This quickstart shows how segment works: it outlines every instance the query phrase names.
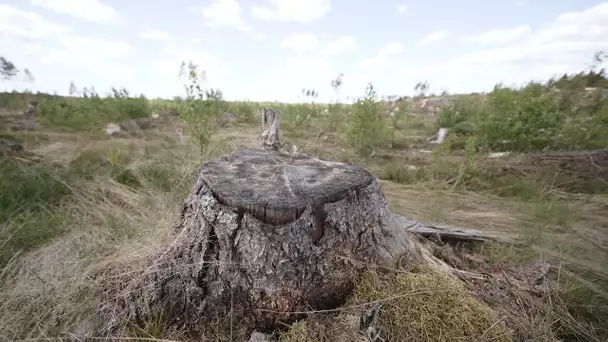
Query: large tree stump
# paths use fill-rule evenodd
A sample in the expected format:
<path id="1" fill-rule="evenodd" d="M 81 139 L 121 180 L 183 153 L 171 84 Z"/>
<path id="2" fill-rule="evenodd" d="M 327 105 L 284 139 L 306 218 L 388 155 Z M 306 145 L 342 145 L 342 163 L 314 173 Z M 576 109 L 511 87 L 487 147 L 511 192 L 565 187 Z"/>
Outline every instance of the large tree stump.
<path id="1" fill-rule="evenodd" d="M 173 243 L 164 251 L 160 252 L 145 291 L 131 302 L 132 313 L 139 318 L 162 311 L 165 318 L 192 328 L 200 327 L 219 317 L 232 317 L 234 324 L 250 333 L 252 329 L 265 330 L 282 326 L 278 324 L 298 317 L 287 313 L 307 310 L 335 308 L 341 304 L 352 288 L 354 278 L 362 269 L 371 264 L 392 267 L 397 259 L 413 261 L 426 257 L 425 252 L 396 221 L 388 206 L 379 184 L 369 172 L 356 166 L 297 154 L 291 155 L 272 150 L 240 150 L 231 155 L 202 165 L 192 192 L 186 200 Z"/>

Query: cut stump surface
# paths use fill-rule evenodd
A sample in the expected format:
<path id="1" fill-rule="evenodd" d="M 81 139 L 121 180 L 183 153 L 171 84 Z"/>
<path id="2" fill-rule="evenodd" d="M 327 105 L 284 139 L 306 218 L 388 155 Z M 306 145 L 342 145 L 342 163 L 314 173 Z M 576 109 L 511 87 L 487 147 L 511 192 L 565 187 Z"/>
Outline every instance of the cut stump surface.
<path id="1" fill-rule="evenodd" d="M 375 179 L 368 171 L 353 165 L 319 159 L 299 154 L 291 155 L 270 150 L 242 150 L 234 154 L 206 164 L 201 167 L 200 174 L 203 180 L 222 204 L 245 211 L 264 223 L 280 225 L 294 221 L 303 213 L 307 206 L 337 202 L 346 197 L 348 192 L 354 189 L 359 189 L 371 183 Z"/>

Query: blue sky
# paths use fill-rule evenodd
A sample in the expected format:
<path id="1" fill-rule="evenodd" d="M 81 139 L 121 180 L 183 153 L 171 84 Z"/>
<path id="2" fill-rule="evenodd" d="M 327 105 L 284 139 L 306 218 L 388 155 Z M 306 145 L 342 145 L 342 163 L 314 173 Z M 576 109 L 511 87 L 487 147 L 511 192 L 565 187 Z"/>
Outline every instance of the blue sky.
<path id="1" fill-rule="evenodd" d="M 73 0 L 0 0 L 0 54 L 31 70 L 35 78 L 33 84 L 18 80 L 0 83 L 0 87 L 68 93 L 70 80 L 80 87 L 93 85 L 99 93 L 106 93 L 112 86 L 125 87 L 133 92 L 155 97 L 170 97 L 184 94 L 183 83 L 178 77 L 180 62 L 191 60 L 207 71 L 207 85 L 222 90 L 228 99 L 298 102 L 302 88 L 313 88 L 320 92 L 319 100 L 327 101 L 336 97 L 329 81 L 344 72 L 344 82 L 339 94 L 341 99 L 362 95 L 367 83 L 372 82 L 381 95 L 411 94 L 417 81 L 428 81 L 432 91 L 468 92 L 489 90 L 497 83 L 520 84 L 586 68 L 596 50 L 608 50 L 608 2 L 585 0 L 526 0 L 464 1 L 380 0 L 376 1 L 316 0 L 185 0 L 163 1 Z"/>

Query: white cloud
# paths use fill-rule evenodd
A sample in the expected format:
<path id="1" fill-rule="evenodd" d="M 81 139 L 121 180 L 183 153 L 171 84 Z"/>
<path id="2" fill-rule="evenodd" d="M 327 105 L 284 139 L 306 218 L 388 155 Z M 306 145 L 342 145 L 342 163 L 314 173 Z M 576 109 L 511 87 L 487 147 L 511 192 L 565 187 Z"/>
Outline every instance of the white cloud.
<path id="1" fill-rule="evenodd" d="M 154 73 L 146 73 L 150 83 L 154 83 L 155 92 L 160 96 L 167 96 L 167 94 L 184 95 L 184 85 L 189 83 L 187 75 L 180 74 L 180 67 L 183 62 L 187 64 L 191 61 L 198 67 L 199 75 L 203 76 L 202 81 L 204 88 L 218 88 L 225 91 L 230 85 L 226 80 L 232 69 L 217 55 L 209 51 L 181 42 L 180 44 L 172 43 L 161 51 L 161 57 L 144 66 L 147 70 L 154 70 Z"/>
<path id="2" fill-rule="evenodd" d="M 239 28 L 243 30 L 247 30 L 247 26 L 243 17 L 242 16 L 242 9 L 239 3 L 234 0 L 214 0 L 207 6 L 193 6 L 189 9 L 194 12 L 201 12 L 207 26 L 214 27 L 228 27 Z"/>
<path id="3" fill-rule="evenodd" d="M 507 29 L 500 29 L 492 30 L 481 33 L 469 35 L 463 37 L 463 41 L 470 43 L 478 43 L 482 44 L 495 43 L 503 43 L 513 41 L 521 38 L 527 35 L 531 32 L 531 28 L 527 25 L 522 25 Z"/>
<path id="4" fill-rule="evenodd" d="M 11 37 L 28 41 L 54 37 L 65 34 L 71 31 L 71 27 L 54 23 L 47 20 L 35 13 L 27 12 L 5 4 L 0 4 L 0 33 L 3 37 L 3 41 L 7 37 Z"/>
<path id="5" fill-rule="evenodd" d="M 164 49 L 165 57 L 156 62 L 157 69 L 175 80 L 179 73 L 179 68 L 182 62 L 189 63 L 190 61 L 197 65 L 200 71 L 204 70 L 207 82 L 214 84 L 221 81 L 231 69 L 227 64 L 223 62 L 219 56 L 199 48 L 195 48 L 188 46 L 177 46 L 173 45 Z"/>
<path id="6" fill-rule="evenodd" d="M 445 40 L 449 37 L 449 32 L 446 30 L 437 30 L 422 38 L 418 43 L 418 45 L 422 46 L 427 45 Z"/>
<path id="7" fill-rule="evenodd" d="M 288 59 L 285 63 L 279 65 L 270 72 L 267 82 L 272 83 L 267 86 L 271 89 L 276 88 L 276 84 L 281 84 L 281 93 L 274 95 L 282 101 L 292 102 L 297 101 L 303 88 L 311 88 L 324 93 L 323 85 L 327 86 L 324 88 L 329 88 L 329 79 L 338 74 L 336 70 L 333 70 L 329 60 L 321 57 L 311 57 L 300 56 Z"/>
<path id="8" fill-rule="evenodd" d="M 351 51 L 355 49 L 357 45 L 356 38 L 351 36 L 344 36 L 332 41 L 328 42 L 324 48 L 324 54 L 329 56 L 333 56 L 345 53 L 346 52 Z"/>
<path id="9" fill-rule="evenodd" d="M 369 69 L 377 69 L 386 66 L 388 60 L 392 57 L 401 54 L 404 50 L 403 44 L 398 42 L 390 42 L 385 45 L 373 56 L 369 58 L 363 60 L 357 64 L 360 68 Z"/>
<path id="10" fill-rule="evenodd" d="M 78 35 L 76 31 L 69 27 L 52 22 L 37 14 L 25 11 L 6 5 L 0 5 L 0 34 L 3 38 L 0 42 L 0 50 L 11 52 L 11 56 L 18 64 L 30 63 L 34 61 L 56 66 L 67 66 L 71 68 L 75 66 L 86 67 L 98 72 L 102 72 L 110 69 L 114 70 L 117 66 L 116 62 L 133 51 L 131 47 L 125 42 Z"/>
<path id="11" fill-rule="evenodd" d="M 82 66 L 88 68 L 110 70 L 123 67 L 115 62 L 133 52 L 132 46 L 122 41 L 102 39 L 100 38 L 73 36 L 60 37 L 56 48 L 51 49 L 41 57 L 41 61 L 47 64 L 69 66 L 67 67 Z"/>
<path id="12" fill-rule="evenodd" d="M 166 32 L 161 30 L 155 29 L 146 29 L 140 33 L 140 38 L 150 40 L 168 40 L 172 38 L 172 36 Z"/>
<path id="13" fill-rule="evenodd" d="M 378 52 L 378 55 L 384 57 L 397 55 L 404 51 L 404 48 L 402 44 L 398 42 L 391 42 L 387 44 Z"/>
<path id="14" fill-rule="evenodd" d="M 307 23 L 322 18 L 331 10 L 331 0 L 268 0 L 269 4 L 266 6 L 253 6 L 251 10 L 252 15 L 262 20 L 286 22 L 294 22 Z"/>
<path id="15" fill-rule="evenodd" d="M 351 36 L 343 36 L 323 44 L 314 33 L 292 33 L 287 38 L 282 41 L 281 45 L 291 51 L 297 54 L 310 53 L 315 53 L 322 56 L 334 56 L 342 54 L 355 49 L 357 44 L 355 38 Z"/>
<path id="16" fill-rule="evenodd" d="M 310 33 L 292 33 L 282 42 L 282 46 L 294 52 L 299 53 L 309 52 L 315 50 L 319 45 L 319 40 L 314 34 Z"/>
<path id="17" fill-rule="evenodd" d="M 71 53 L 77 52 L 76 53 L 81 56 L 87 56 L 104 55 L 95 58 L 112 59 L 122 57 L 132 52 L 133 50 L 131 46 L 125 42 L 118 40 L 106 39 L 94 37 L 87 37 L 77 36 L 72 36 L 60 37 L 59 42 L 61 46 Z"/>
<path id="18" fill-rule="evenodd" d="M 105 4 L 98 0 L 30 0 L 31 5 L 42 7 L 60 14 L 66 14 L 76 18 L 88 21 L 102 23 L 113 23 L 119 20 L 119 16 L 115 9 L 110 6 Z"/>
<path id="19" fill-rule="evenodd" d="M 255 40 L 262 40 L 266 38 L 266 35 L 262 33 L 258 32 L 256 32 L 252 34 L 252 38 Z"/>
<path id="20" fill-rule="evenodd" d="M 398 13 L 402 13 L 406 12 L 409 7 L 408 5 L 402 4 L 397 4 L 396 8 Z"/>
<path id="21" fill-rule="evenodd" d="M 203 17 L 205 26 L 215 28 L 233 28 L 248 35 L 255 40 L 261 40 L 265 38 L 265 34 L 256 31 L 252 26 L 248 24 L 242 15 L 243 10 L 240 4 L 235 0 L 214 0 L 207 6 L 192 6 L 189 8 L 191 12 L 200 13 Z"/>
<path id="22" fill-rule="evenodd" d="M 465 78 L 486 77 L 492 76 L 493 80 L 502 79 L 509 83 L 516 82 L 522 82 L 531 78 L 544 79 L 567 72 L 576 72 L 584 68 L 586 63 L 590 61 L 595 51 L 608 48 L 608 3 L 603 3 L 581 11 L 564 13 L 540 28 L 519 36 L 517 40 L 506 42 L 503 46 L 464 54 L 450 59 L 444 63 L 417 67 L 403 71 L 406 77 L 416 76 L 429 77 L 435 75 L 438 79 L 445 76 Z"/>

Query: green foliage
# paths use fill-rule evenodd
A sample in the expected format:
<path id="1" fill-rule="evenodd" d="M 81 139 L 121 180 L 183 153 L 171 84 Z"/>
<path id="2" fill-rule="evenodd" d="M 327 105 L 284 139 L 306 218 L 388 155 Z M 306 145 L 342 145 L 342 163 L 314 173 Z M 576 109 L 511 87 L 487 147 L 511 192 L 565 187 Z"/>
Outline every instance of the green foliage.
<path id="1" fill-rule="evenodd" d="M 445 128 L 453 128 L 465 122 L 469 122 L 475 119 L 475 117 L 478 113 L 479 105 L 476 101 L 470 98 L 457 98 L 452 105 L 441 107 L 439 111 L 436 124 L 436 128 L 444 127 Z"/>
<path id="2" fill-rule="evenodd" d="M 593 87 L 608 88 L 608 80 L 606 77 L 605 70 L 601 69 L 597 71 L 592 69 L 587 71 L 580 72 L 576 74 L 565 74 L 558 78 L 553 78 L 547 82 L 548 87 L 553 87 L 557 89 L 564 90 L 582 89 L 586 87 Z"/>
<path id="3" fill-rule="evenodd" d="M 592 149 L 605 147 L 608 143 L 608 137 L 605 133 L 608 129 L 607 89 L 602 88 L 592 89 L 584 89 L 589 83 L 600 84 L 595 78 L 588 79 L 590 74 L 580 74 L 572 76 L 564 76 L 558 81 L 551 81 L 546 84 L 532 82 L 518 90 L 497 85 L 486 97 L 484 101 L 460 100 L 440 110 L 437 126 L 451 128 L 453 132 L 461 134 L 476 134 L 480 144 L 491 149 L 506 149 L 518 151 L 531 151 L 547 149 Z"/>
<path id="4" fill-rule="evenodd" d="M 93 91 L 83 90 L 82 97 L 55 97 L 43 99 L 38 108 L 38 114 L 40 122 L 43 126 L 62 130 L 81 131 L 97 131 L 103 128 L 104 125 L 110 122 L 119 122 L 124 120 L 141 118 L 150 116 L 150 110 L 147 99 L 143 95 L 138 97 L 133 97 L 124 89 L 113 89 L 110 97 L 103 98 Z"/>
<path id="5" fill-rule="evenodd" d="M 234 102 L 226 103 L 227 111 L 232 112 L 238 115 L 239 120 L 250 123 L 256 121 L 256 110 L 257 104 L 249 101 L 240 101 Z"/>
<path id="6" fill-rule="evenodd" d="M 280 108 L 281 114 L 281 118 L 285 118 L 286 123 L 290 125 L 292 129 L 299 131 L 305 131 L 309 129 L 313 123 L 314 119 L 318 118 L 319 114 L 318 110 L 316 105 L 310 104 L 293 104 L 277 105 L 273 104 L 274 107 Z"/>
<path id="7" fill-rule="evenodd" d="M 352 106 L 350 114 L 348 118 L 348 124 L 346 132 L 347 142 L 361 152 L 367 153 L 376 148 L 385 147 L 391 143 L 394 132 L 390 129 L 386 121 L 383 117 L 379 102 L 377 100 L 377 94 L 371 82 L 366 89 L 366 94 L 364 98 L 359 100 Z"/>
<path id="8" fill-rule="evenodd" d="M 204 90 L 201 85 L 201 80 L 204 80 L 204 71 L 199 72 L 198 66 L 191 62 L 188 64 L 182 63 L 181 71 L 187 75 L 189 83 L 185 86 L 187 96 L 182 104 L 180 113 L 182 118 L 186 123 L 186 129 L 191 138 L 193 138 L 202 152 L 206 150 L 211 137 L 211 118 L 215 118 L 215 122 L 219 123 L 221 114 L 225 111 L 227 105 L 223 98 L 221 91 L 212 89 Z"/>
<path id="9" fill-rule="evenodd" d="M 542 84 L 532 83 L 520 90 L 514 90 L 497 86 L 489 96 L 482 115 L 477 115 L 477 126 L 482 134 L 482 138 L 490 147 L 502 141 L 508 141 L 512 149 L 521 150 L 529 149 L 533 150 L 542 149 L 551 145 L 556 137 L 560 127 L 567 115 L 565 111 L 561 111 L 556 100 L 546 89 Z"/>
<path id="10" fill-rule="evenodd" d="M 345 124 L 346 118 L 347 109 L 345 105 L 338 103 L 333 104 L 329 104 L 327 111 L 328 111 L 328 122 L 329 120 L 328 127 L 329 131 L 334 132 L 338 131 L 343 128 L 344 124 Z"/>

